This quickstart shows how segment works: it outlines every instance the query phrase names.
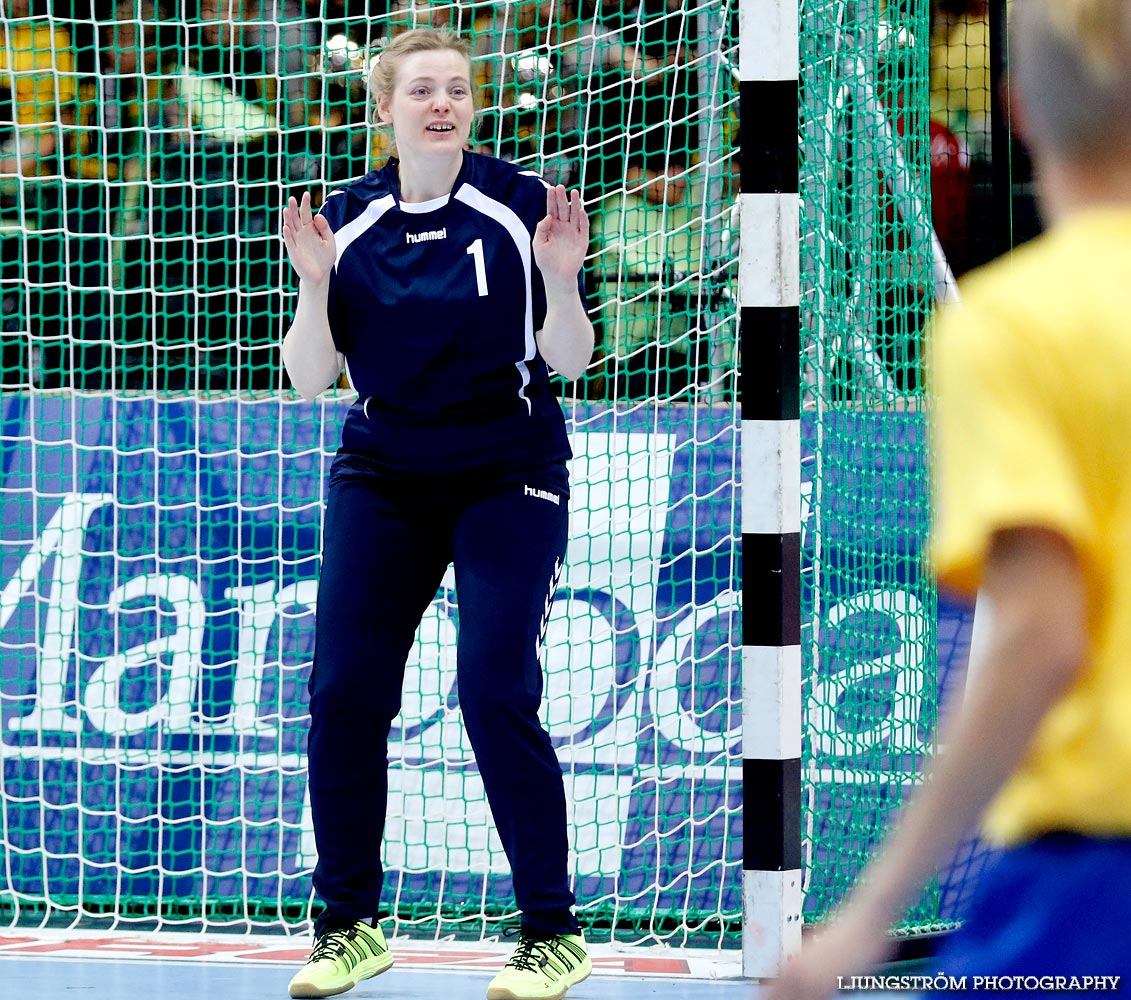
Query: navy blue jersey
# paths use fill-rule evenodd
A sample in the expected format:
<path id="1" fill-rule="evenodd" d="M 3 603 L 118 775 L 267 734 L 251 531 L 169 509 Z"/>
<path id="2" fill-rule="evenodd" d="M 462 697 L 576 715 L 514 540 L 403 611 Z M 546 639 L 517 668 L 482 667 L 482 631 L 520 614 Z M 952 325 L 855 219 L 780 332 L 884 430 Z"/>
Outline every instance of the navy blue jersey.
<path id="1" fill-rule="evenodd" d="M 537 174 L 496 158 L 466 152 L 451 194 L 425 203 L 401 203 L 396 160 L 332 192 L 320 210 L 336 235 L 337 261 L 330 280 L 328 313 L 331 332 L 359 397 L 343 431 L 343 448 L 364 454 L 387 473 L 440 475 L 469 472 L 504 477 L 564 462 L 570 453 L 562 414 L 534 339 L 546 314 L 545 288 L 532 254 L 532 235 L 546 212 L 546 184 Z"/>

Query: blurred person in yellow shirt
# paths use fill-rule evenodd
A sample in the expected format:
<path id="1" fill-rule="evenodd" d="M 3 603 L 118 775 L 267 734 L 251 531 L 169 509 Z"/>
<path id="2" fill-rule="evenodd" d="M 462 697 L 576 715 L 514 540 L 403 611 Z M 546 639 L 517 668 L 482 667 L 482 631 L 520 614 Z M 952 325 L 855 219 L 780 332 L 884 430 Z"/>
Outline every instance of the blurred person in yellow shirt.
<path id="1" fill-rule="evenodd" d="M 8 190 L 10 177 L 59 174 L 56 154 L 62 146 L 62 129 L 71 118 L 76 89 L 76 76 L 71 39 L 64 28 L 32 14 L 30 0 L 5 0 L 5 16 L 0 24 L 0 180 Z"/>
<path id="2" fill-rule="evenodd" d="M 930 970 L 966 982 L 966 996 L 991 995 L 1004 979 L 1029 994 L 1062 980 L 1103 975 L 1109 984 L 1131 981 L 1131 950 L 1126 939 L 1131 909 L 1131 371 L 1131 11 L 1126 0 L 1027 0 L 1012 7 L 1009 33 L 1015 118 L 1032 155 L 1047 232 L 1011 256 L 965 277 L 961 305 L 946 308 L 932 332 L 937 497 L 931 549 L 941 584 L 971 596 L 980 591 L 992 609 L 987 647 L 972 673 L 964 701 L 944 724 L 941 753 L 849 898 L 769 992 L 772 1000 L 820 1000 L 893 953 L 886 930 L 976 824 L 1002 852 L 980 880 L 963 927 L 949 939 Z"/>
<path id="3" fill-rule="evenodd" d="M 51 240 L 43 238 L 41 215 L 50 215 L 58 202 L 58 184 L 61 180 L 65 127 L 74 120 L 76 74 L 71 40 L 66 30 L 33 13 L 31 0 L 4 0 L 0 22 L 0 262 L 0 331 L 0 388 L 25 389 L 31 384 L 38 361 L 31 335 L 35 315 L 42 312 L 38 290 L 48 284 L 41 272 L 49 256 Z"/>

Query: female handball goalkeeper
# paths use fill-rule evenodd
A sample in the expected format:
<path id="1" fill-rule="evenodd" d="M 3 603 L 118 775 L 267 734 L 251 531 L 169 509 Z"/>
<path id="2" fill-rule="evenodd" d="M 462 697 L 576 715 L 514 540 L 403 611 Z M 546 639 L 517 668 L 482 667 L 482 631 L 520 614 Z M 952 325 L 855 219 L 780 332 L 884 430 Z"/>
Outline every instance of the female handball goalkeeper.
<path id="1" fill-rule="evenodd" d="M 300 284 L 296 313 L 281 350 L 294 387 L 308 400 L 335 383 L 344 364 L 359 398 L 349 411 L 329 477 L 310 700 L 309 785 L 318 856 L 313 885 L 323 903 L 310 959 L 289 985 L 292 998 L 332 996 L 388 969 L 394 962 L 376 919 L 383 876 L 380 853 L 386 810 L 388 733 L 400 706 L 403 673 L 418 624 L 453 562 L 458 596 L 458 690 L 463 719 L 509 865 L 522 924 L 516 953 L 486 991 L 491 1000 L 558 997 L 592 970 L 567 877 L 566 807 L 561 768 L 538 716 L 543 684 L 539 647 L 566 549 L 569 444 L 548 368 L 574 380 L 584 371 L 594 348 L 580 277 L 590 227 L 578 193 L 550 186 L 532 171 L 466 149 L 476 110 L 468 44 L 447 30 L 419 29 L 400 35 L 384 50 L 370 78 L 380 119 L 393 129 L 397 153 L 384 166 L 333 191 L 315 215 L 307 193 L 283 209 L 283 239 Z"/>

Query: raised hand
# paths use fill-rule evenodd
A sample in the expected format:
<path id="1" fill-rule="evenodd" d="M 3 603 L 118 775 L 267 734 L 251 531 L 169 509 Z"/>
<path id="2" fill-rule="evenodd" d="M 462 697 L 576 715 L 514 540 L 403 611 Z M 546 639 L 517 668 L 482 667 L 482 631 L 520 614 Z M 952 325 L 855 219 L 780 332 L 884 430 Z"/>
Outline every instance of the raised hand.
<path id="1" fill-rule="evenodd" d="M 312 214 L 309 192 L 303 194 L 300 204 L 292 195 L 283 209 L 282 234 L 290 262 L 301 280 L 316 285 L 326 281 L 336 260 L 336 246 L 334 234 L 324 216 Z"/>
<path id="2" fill-rule="evenodd" d="M 537 226 L 533 240 L 533 253 L 547 288 L 576 288 L 578 273 L 582 266 L 589 242 L 589 221 L 581 202 L 580 194 L 576 189 L 568 195 L 563 185 L 547 189 L 547 215 Z"/>

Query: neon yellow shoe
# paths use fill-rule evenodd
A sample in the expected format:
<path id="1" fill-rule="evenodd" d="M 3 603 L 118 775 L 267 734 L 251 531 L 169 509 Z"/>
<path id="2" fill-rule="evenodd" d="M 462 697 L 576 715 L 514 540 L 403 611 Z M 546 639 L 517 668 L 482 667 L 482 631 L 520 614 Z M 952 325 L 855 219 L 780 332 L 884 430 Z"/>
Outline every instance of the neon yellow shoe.
<path id="1" fill-rule="evenodd" d="M 487 990 L 487 1000 L 560 1000 L 569 988 L 586 979 L 593 971 L 583 935 L 559 935 L 544 939 L 536 939 L 522 932 L 515 952 L 499 974 L 494 977 Z"/>
<path id="2" fill-rule="evenodd" d="M 363 981 L 388 970 L 394 962 L 381 929 L 359 922 L 349 927 L 332 930 L 319 937 L 307 963 L 292 979 L 289 986 L 290 998 L 322 998 L 344 993 Z"/>

